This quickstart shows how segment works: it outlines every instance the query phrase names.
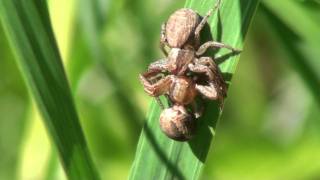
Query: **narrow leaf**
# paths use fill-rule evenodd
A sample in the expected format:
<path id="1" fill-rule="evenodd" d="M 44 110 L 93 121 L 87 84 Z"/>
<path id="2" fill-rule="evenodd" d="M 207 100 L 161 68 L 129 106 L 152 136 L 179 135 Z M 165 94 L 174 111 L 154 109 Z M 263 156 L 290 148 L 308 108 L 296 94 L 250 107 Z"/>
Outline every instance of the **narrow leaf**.
<path id="1" fill-rule="evenodd" d="M 218 107 L 217 103 L 213 102 L 206 103 L 206 110 L 204 115 L 199 121 L 197 132 L 198 134 L 190 142 L 177 142 L 169 139 L 162 133 L 158 125 L 159 115 L 161 111 L 157 103 L 152 102 L 148 116 L 148 119 L 143 129 L 136 152 L 136 156 L 134 161 L 129 179 L 198 179 L 205 163 L 212 139 L 215 134 L 216 125 L 221 114 Z M 220 41 L 238 48 L 242 48 L 247 30 L 258 4 L 259 0 L 224 0 L 218 13 L 209 19 L 209 23 L 213 38 Z M 235 71 L 239 56 L 230 56 L 226 50 L 220 50 L 216 56 L 223 56 L 218 61 L 227 81 L 230 82 L 232 76 Z M 216 0 L 187 0 L 186 7 L 191 8 L 203 15 L 214 6 Z"/>
<path id="2" fill-rule="evenodd" d="M 63 165 L 67 175 L 71 179 L 98 179 L 96 172 L 89 154 L 88 150 L 73 101 L 56 43 L 54 37 L 50 23 L 46 1 L 42 0 L 32 0 L 28 1 L 18 0 L 0 0 L 0 19 L 15 55 L 23 76 L 44 118 L 43 119 L 48 131 L 57 147 Z"/>

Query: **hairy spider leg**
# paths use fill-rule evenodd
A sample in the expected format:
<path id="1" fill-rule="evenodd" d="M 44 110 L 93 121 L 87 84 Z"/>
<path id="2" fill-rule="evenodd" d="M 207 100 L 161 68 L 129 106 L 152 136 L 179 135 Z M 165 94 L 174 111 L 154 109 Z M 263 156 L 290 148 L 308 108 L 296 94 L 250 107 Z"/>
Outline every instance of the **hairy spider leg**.
<path id="1" fill-rule="evenodd" d="M 214 76 L 215 78 L 214 74 L 211 69 L 207 66 L 202 64 L 195 63 L 192 63 L 188 64 L 188 67 L 191 72 L 199 73 L 203 73 L 206 74 L 207 78 L 208 76 L 209 81 L 214 80 Z"/>
<path id="2" fill-rule="evenodd" d="M 154 74 L 163 72 L 164 71 L 168 71 L 169 63 L 167 59 L 165 58 L 161 59 L 160 59 L 152 63 L 148 66 L 148 68 L 147 72 Z M 150 75 L 149 76 L 150 78 Z"/>
<path id="3" fill-rule="evenodd" d="M 204 106 L 202 102 L 201 103 L 195 100 L 190 104 L 191 109 L 193 114 L 196 119 L 200 118 L 203 114 L 204 110 Z"/>
<path id="4" fill-rule="evenodd" d="M 150 83 L 149 79 L 156 78 L 157 75 L 165 71 L 168 71 L 168 66 L 169 68 L 168 61 L 166 58 L 162 58 L 164 59 L 160 59 L 154 62 L 149 65 L 147 73 L 143 76 L 147 76 L 148 78 L 148 80 Z M 161 101 L 159 97 L 155 97 L 155 98 L 157 102 L 163 111 L 165 108 L 165 107 Z M 170 103 L 169 106 L 171 106 Z M 151 83 L 153 83 L 152 81 Z"/>
<path id="5" fill-rule="evenodd" d="M 157 97 L 161 95 L 163 95 L 168 92 L 173 81 L 173 75 L 171 75 L 167 76 L 162 79 L 161 79 L 157 82 L 153 84 L 149 82 L 147 78 L 148 78 L 147 74 L 146 73 L 144 74 L 140 74 L 139 78 L 144 87 L 145 92 L 151 96 L 153 97 Z"/>
<path id="6" fill-rule="evenodd" d="M 206 98 L 213 100 L 218 100 L 216 99 L 222 100 L 226 95 L 226 84 L 217 65 L 216 65 L 211 57 L 202 57 L 200 58 L 195 60 L 193 64 L 189 64 L 188 68 L 189 67 L 190 71 L 197 73 L 205 73 L 208 79 L 207 84 L 203 85 L 204 84 L 196 84 L 196 88 L 198 92 L 204 96 Z"/>
<path id="7" fill-rule="evenodd" d="M 232 46 L 219 42 L 213 41 L 209 41 L 205 43 L 200 46 L 196 53 L 197 56 L 200 56 L 204 54 L 207 50 L 209 48 L 215 49 L 216 48 L 225 48 L 230 50 L 235 53 L 240 53 L 242 50 L 237 49 L 232 47 Z"/>
<path id="8" fill-rule="evenodd" d="M 208 19 L 212 14 L 212 13 L 218 9 L 219 9 L 221 1 L 222 0 L 217 0 L 217 1 L 214 7 L 208 11 L 206 15 L 204 16 L 199 24 L 196 28 L 194 34 L 197 48 L 200 43 L 200 33 L 201 31 L 204 27 L 208 20 Z"/>
<path id="9" fill-rule="evenodd" d="M 167 47 L 168 45 L 165 32 L 166 28 L 166 23 L 163 23 L 161 27 L 160 38 L 160 45 L 161 51 L 165 54 L 163 55 L 168 56 L 168 53 L 166 49 L 165 50 L 166 45 Z"/>

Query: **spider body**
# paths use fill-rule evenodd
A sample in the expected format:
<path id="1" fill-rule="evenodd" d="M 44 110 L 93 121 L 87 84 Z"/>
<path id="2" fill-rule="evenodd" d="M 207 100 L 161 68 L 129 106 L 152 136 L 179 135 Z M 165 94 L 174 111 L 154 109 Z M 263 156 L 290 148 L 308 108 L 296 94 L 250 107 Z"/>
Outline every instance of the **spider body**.
<path id="1" fill-rule="evenodd" d="M 191 78 L 183 76 L 181 76 L 169 75 L 154 84 L 149 83 L 146 77 L 145 76 L 147 75 L 140 75 L 140 79 L 143 84 L 145 88 L 144 89 L 150 96 L 157 97 L 161 95 L 169 95 L 170 99 L 174 104 L 183 105 L 187 105 L 191 103 L 194 99 L 196 96 L 198 92 L 197 91 L 196 85 Z"/>
<path id="2" fill-rule="evenodd" d="M 201 20 L 201 16 L 191 9 L 185 8 L 176 11 L 171 15 L 166 23 L 165 28 L 165 33 L 166 37 L 165 37 L 169 47 L 174 48 L 180 48 L 184 46 L 190 38 L 194 36 L 194 32 L 196 28 L 199 24 Z"/>
<path id="3" fill-rule="evenodd" d="M 193 61 L 195 57 L 195 55 L 194 51 L 187 50 L 176 48 L 172 48 L 167 58 L 167 66 L 170 68 L 166 69 L 172 74 L 177 75 L 183 75 L 187 69 L 188 67 L 187 65 Z"/>
<path id="4" fill-rule="evenodd" d="M 160 127 L 163 132 L 169 137 L 172 139 L 180 141 L 185 141 L 191 139 L 193 136 L 196 128 L 196 124 L 189 112 L 188 113 L 184 106 L 173 105 L 175 106 L 166 109 L 161 113 L 160 118 Z"/>
<path id="5" fill-rule="evenodd" d="M 187 78 L 187 77 L 182 76 L 180 77 L 175 77 L 173 81 L 169 90 L 169 95 L 171 100 L 176 104 L 183 105 L 187 105 L 193 102 L 193 101 L 197 94 L 197 91 L 195 87 L 195 83 L 193 82 L 191 78 Z"/>
<path id="6" fill-rule="evenodd" d="M 155 62 L 150 65 L 147 72 L 140 74 L 140 80 L 144 87 L 145 92 L 151 96 L 156 97 L 167 94 L 172 102 L 178 104 L 186 105 L 191 103 L 198 94 L 207 99 L 214 100 L 222 100 L 226 95 L 226 85 L 224 81 L 220 71 L 218 67 L 210 57 L 206 57 L 196 58 L 193 55 L 192 58 L 187 56 L 183 58 L 179 59 L 180 55 L 175 57 L 169 56 L 168 59 L 163 59 Z M 165 72 L 169 74 L 154 83 L 149 81 L 154 77 Z M 187 75 L 186 72 L 194 74 L 192 75 Z M 186 50 L 176 49 L 179 51 L 184 51 Z"/>

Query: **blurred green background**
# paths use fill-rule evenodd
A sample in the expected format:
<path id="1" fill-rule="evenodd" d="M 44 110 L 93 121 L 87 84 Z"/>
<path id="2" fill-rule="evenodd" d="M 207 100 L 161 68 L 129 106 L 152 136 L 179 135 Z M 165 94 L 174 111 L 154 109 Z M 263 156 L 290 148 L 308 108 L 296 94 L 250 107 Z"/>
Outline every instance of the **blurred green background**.
<path id="1" fill-rule="evenodd" d="M 219 123 L 214 143 L 211 148 L 202 179 L 216 179 L 220 180 L 245 179 L 320 179 L 320 62 L 320 2 L 316 0 L 264 0 L 260 5 L 250 28 L 237 70 L 230 87 L 223 115 Z M 146 95 L 137 79 L 138 73 L 143 72 L 149 63 L 163 56 L 158 47 L 161 23 L 176 9 L 184 6 L 184 0 L 133 1 L 119 0 L 75 0 L 67 1 L 58 0 L 49 2 L 50 13 L 55 33 L 80 116 L 82 125 L 94 160 L 103 179 L 126 179 L 133 161 L 136 145 L 151 98 Z M 47 135 L 37 110 L 27 91 L 3 30 L 0 26 L 0 165 L 0 179 L 66 179 L 59 162 L 57 155 Z"/>

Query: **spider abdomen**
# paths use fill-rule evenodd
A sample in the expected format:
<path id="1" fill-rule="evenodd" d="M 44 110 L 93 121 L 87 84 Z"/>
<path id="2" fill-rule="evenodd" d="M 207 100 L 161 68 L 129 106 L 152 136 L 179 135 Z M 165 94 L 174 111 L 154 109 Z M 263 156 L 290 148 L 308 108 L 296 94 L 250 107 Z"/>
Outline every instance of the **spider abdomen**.
<path id="1" fill-rule="evenodd" d="M 186 110 L 183 106 L 179 106 L 175 105 L 175 106 L 166 109 L 161 113 L 160 118 L 160 126 L 162 131 L 169 137 L 176 140 L 181 141 L 186 141 L 192 138 L 195 133 L 196 126 L 196 122 L 195 121 L 192 117 Z"/>
<path id="2" fill-rule="evenodd" d="M 201 18 L 196 12 L 191 9 L 184 8 L 176 11 L 170 16 L 167 22 L 165 31 L 166 35 L 167 41 L 170 47 L 175 48 L 179 48 L 183 46 L 188 40 L 201 20 Z"/>

